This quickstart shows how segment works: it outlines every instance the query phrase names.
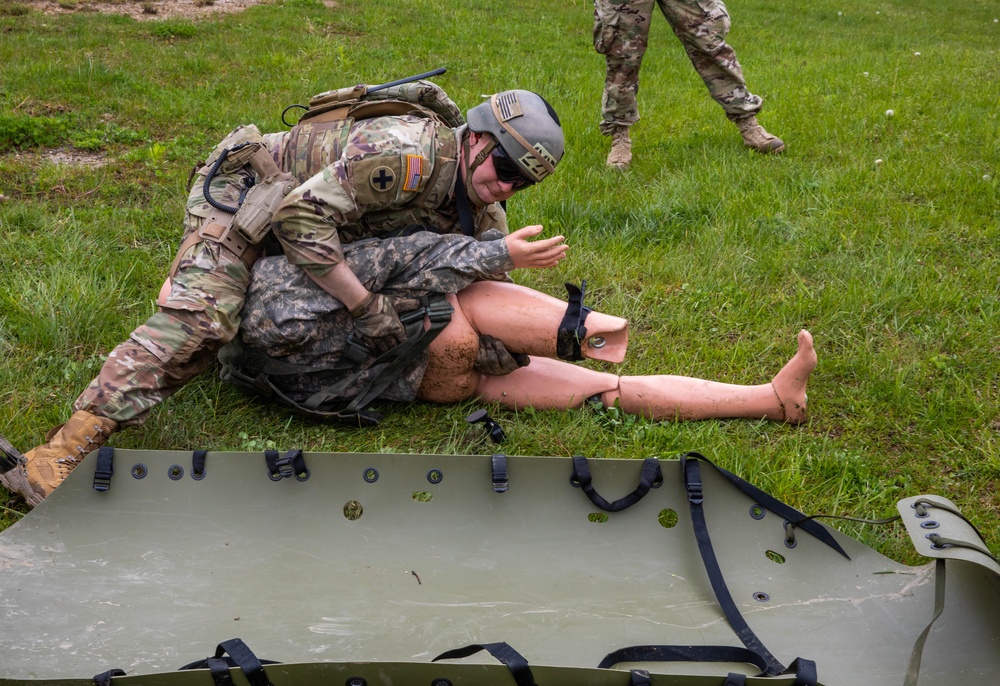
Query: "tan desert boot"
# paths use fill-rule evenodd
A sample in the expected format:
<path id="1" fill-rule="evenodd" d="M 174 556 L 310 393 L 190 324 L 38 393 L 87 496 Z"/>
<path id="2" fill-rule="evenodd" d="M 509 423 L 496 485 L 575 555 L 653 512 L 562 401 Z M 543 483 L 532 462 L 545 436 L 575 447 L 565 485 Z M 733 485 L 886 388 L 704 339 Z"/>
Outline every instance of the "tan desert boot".
<path id="1" fill-rule="evenodd" d="M 762 154 L 781 153 L 785 148 L 785 144 L 781 139 L 767 132 L 757 121 L 755 115 L 734 121 L 739 129 L 746 146 Z"/>
<path id="2" fill-rule="evenodd" d="M 35 507 L 56 488 L 82 460 L 86 455 L 102 446 L 118 426 L 116 422 L 81 410 L 74 413 L 66 423 L 49 431 L 44 444 L 25 453 L 26 464 L 0 476 L 0 480 L 7 488 L 20 494 L 30 506 Z"/>
<path id="3" fill-rule="evenodd" d="M 632 152 L 631 154 L 632 143 L 630 139 L 629 127 L 623 126 L 617 126 L 612 133 L 612 146 L 607 158 L 607 166 L 622 170 L 629 168 L 632 158 Z"/>

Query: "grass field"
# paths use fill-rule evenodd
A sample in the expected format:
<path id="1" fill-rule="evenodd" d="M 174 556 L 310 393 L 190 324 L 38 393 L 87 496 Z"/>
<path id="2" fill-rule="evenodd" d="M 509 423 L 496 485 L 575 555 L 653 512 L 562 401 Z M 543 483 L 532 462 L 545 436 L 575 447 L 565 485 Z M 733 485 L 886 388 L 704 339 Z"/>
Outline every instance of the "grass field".
<path id="1" fill-rule="evenodd" d="M 663 19 L 656 16 L 639 98 L 643 118 L 633 130 L 635 164 L 626 174 L 604 168 L 608 142 L 597 130 L 604 60 L 591 47 L 592 6 L 587 2 L 364 0 L 270 2 L 212 20 L 156 19 L 144 22 L 80 9 L 54 18 L 26 4 L 0 0 L 0 433 L 25 450 L 63 420 L 107 353 L 147 316 L 179 240 L 188 171 L 236 124 L 251 122 L 268 131 L 282 129 L 281 110 L 318 92 L 361 82 L 375 84 L 446 65 L 438 81 L 464 110 L 480 102 L 480 95 L 511 87 L 534 89 L 552 101 L 566 128 L 568 154 L 553 179 L 514 198 L 509 207 L 513 227 L 536 222 L 567 236 L 572 256 L 554 270 L 519 274 L 516 280 L 562 298 L 564 282 L 588 280 L 590 306 L 631 319 L 631 350 L 620 374 L 675 373 L 737 383 L 766 382 L 794 350 L 794 333 L 805 326 L 815 335 L 820 362 L 810 384 L 810 422 L 800 427 L 750 421 L 654 423 L 610 412 L 516 412 L 488 408 L 508 433 L 507 454 L 642 458 L 697 450 L 805 512 L 883 517 L 901 497 L 931 492 L 949 497 L 981 528 L 994 551 L 1000 546 L 1000 191 L 1000 8 L 988 0 L 969 0 L 959 13 L 948 0 L 833 1 L 733 0 L 731 37 L 752 89 L 767 100 L 761 121 L 789 145 L 781 157 L 761 157 L 743 148 L 737 132 L 710 98 Z M 376 429 L 358 430 L 323 425 L 259 404 L 207 373 L 152 413 L 148 423 L 115 436 L 117 448 L 250 450 L 297 447 L 312 451 L 491 453 L 494 447 L 463 420 L 477 405 L 396 407 Z M 862 528 L 843 528 L 889 556 L 913 561 L 903 527 Z M 92 155 L 102 165 L 54 164 L 42 153 L 55 149 Z M 3 526 L 15 520 L 25 505 L 9 497 Z"/>

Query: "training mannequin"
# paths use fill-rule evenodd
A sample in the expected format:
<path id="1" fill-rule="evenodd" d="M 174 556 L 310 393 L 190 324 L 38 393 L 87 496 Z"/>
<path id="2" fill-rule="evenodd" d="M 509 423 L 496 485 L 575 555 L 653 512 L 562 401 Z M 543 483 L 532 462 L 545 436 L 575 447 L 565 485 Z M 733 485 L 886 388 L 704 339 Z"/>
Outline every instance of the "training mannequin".
<path id="1" fill-rule="evenodd" d="M 501 282 L 476 282 L 449 298 L 457 308 L 451 322 L 430 346 L 430 362 L 417 395 L 422 399 L 442 403 L 457 402 L 473 398 L 500 403 L 508 408 L 565 409 L 579 407 L 590 398 L 598 399 L 605 408 L 617 404 L 623 411 L 657 420 L 694 420 L 716 418 L 760 418 L 797 424 L 806 418 L 806 383 L 817 362 L 811 334 L 806 330 L 799 331 L 797 352 L 768 384 L 743 386 L 672 375 L 624 376 L 600 372 L 555 359 L 557 329 L 566 303 L 528 288 Z M 627 321 L 592 311 L 586 320 L 589 337 L 581 346 L 583 357 L 621 363 L 625 354 Z M 510 351 L 526 352 L 531 363 L 502 376 L 485 375 L 473 369 L 481 333 L 499 338 Z M 607 342 L 600 348 L 589 343 L 603 337 Z"/>

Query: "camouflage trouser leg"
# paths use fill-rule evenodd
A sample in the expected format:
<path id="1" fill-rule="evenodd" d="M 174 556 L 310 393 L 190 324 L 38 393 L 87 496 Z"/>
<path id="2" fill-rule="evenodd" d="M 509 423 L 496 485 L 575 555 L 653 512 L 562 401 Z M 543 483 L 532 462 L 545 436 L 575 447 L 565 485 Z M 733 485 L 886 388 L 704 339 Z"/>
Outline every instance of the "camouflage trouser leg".
<path id="1" fill-rule="evenodd" d="M 665 17 L 682 43 L 693 65 L 705 83 L 713 99 L 721 105 L 729 119 L 736 120 L 756 114 L 762 108 L 762 99 L 747 90 L 741 66 L 734 51 L 725 41 L 730 28 L 730 18 L 722 0 L 656 0 Z"/>
<path id="2" fill-rule="evenodd" d="M 654 0 L 594 0 L 595 12 L 593 32 L 595 50 L 606 57 L 606 75 L 602 101 L 602 120 L 598 126 L 603 134 L 609 137 L 617 126 L 631 126 L 639 120 L 637 97 L 640 65 L 648 43 L 649 26 L 654 6 Z"/>
<path id="3" fill-rule="evenodd" d="M 249 270 L 241 259 L 217 243 L 201 242 L 185 250 L 172 281 L 172 292 L 164 305 L 109 354 L 99 374 L 74 404 L 75 410 L 85 410 L 125 425 L 142 423 L 148 411 L 174 393 L 195 376 L 206 369 L 220 347 L 234 338 L 239 326 L 240 314 L 249 280 Z M 185 236 L 200 227 L 204 219 L 193 214 L 189 203 Z"/>

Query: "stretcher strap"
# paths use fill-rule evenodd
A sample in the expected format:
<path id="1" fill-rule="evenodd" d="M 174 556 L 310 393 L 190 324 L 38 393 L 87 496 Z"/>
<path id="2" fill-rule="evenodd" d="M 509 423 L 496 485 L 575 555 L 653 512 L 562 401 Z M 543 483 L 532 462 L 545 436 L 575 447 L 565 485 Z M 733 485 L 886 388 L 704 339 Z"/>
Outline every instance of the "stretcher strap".
<path id="1" fill-rule="evenodd" d="M 687 492 L 696 541 L 708 576 L 717 600 L 736 635 L 745 646 L 764 660 L 767 674 L 774 675 L 780 674 L 786 669 L 768 650 L 754 633 L 741 614 L 727 586 L 711 542 L 703 507 L 704 499 L 698 459 L 694 454 L 690 453 L 681 457 L 685 487 Z"/>
<path id="2" fill-rule="evenodd" d="M 503 642 L 484 644 L 475 644 L 445 652 L 434 658 L 432 662 L 444 659 L 454 659 L 467 657 L 483 650 L 488 652 L 510 670 L 515 681 L 518 686 L 536 686 L 526 659 L 508 644 Z"/>
<path id="3" fill-rule="evenodd" d="M 616 512 L 626 509 L 638 502 L 649 492 L 650 488 L 658 487 L 663 481 L 659 460 L 655 458 L 645 458 L 639 484 L 634 491 L 612 503 L 608 501 L 598 493 L 592 484 L 592 479 L 586 457 L 580 456 L 573 456 L 573 473 L 571 479 L 572 484 L 581 488 L 595 506 L 607 512 Z"/>
<path id="4" fill-rule="evenodd" d="M 108 446 L 104 446 L 99 449 L 93 481 L 93 489 L 99 492 L 107 492 L 110 488 L 111 480 L 114 474 L 113 462 L 114 452 L 114 448 Z"/>
<path id="5" fill-rule="evenodd" d="M 305 462 L 302 450 L 290 450 L 284 456 L 280 456 L 277 450 L 265 450 L 265 458 L 270 478 L 275 481 L 285 478 L 293 477 L 300 481 L 308 480 L 310 473 Z"/>

